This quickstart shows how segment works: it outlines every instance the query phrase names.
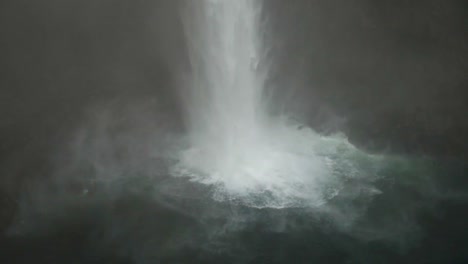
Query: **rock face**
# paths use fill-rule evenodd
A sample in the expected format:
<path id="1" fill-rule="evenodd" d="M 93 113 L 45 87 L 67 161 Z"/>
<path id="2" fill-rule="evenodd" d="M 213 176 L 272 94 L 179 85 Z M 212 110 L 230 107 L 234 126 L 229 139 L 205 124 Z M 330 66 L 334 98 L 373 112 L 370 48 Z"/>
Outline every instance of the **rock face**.
<path id="1" fill-rule="evenodd" d="M 467 60 L 461 59 L 468 55 L 467 37 L 465 33 L 466 9 L 462 1 L 446 1 L 442 4 L 437 1 L 376 1 L 361 0 L 352 2 L 308 1 L 299 1 L 292 3 L 281 1 L 272 1 L 274 30 L 282 36 L 289 52 L 279 54 L 280 64 L 276 81 L 281 83 L 281 89 L 292 89 L 302 96 L 295 96 L 288 105 L 295 105 L 299 112 L 318 113 L 317 109 L 326 107 L 345 122 L 341 127 L 351 139 L 361 145 L 378 150 L 388 150 L 425 153 L 437 155 L 468 155 L 468 122 L 466 116 L 468 105 Z M 299 76 L 307 76 L 306 84 L 293 82 Z M 287 100 L 283 96 L 279 101 Z"/>

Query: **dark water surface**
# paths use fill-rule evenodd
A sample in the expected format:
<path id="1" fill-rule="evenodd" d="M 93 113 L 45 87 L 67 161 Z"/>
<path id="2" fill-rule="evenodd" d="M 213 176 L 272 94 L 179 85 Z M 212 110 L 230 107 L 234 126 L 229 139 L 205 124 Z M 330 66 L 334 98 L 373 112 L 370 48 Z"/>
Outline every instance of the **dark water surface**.
<path id="1" fill-rule="evenodd" d="M 72 191 L 52 190 L 30 191 L 30 199 L 20 201 L 19 212 L 2 241 L 1 263 L 231 263 L 432 263 L 463 263 L 467 260 L 466 249 L 466 206 L 468 202 L 465 190 L 467 165 L 453 160 L 445 161 L 428 159 L 420 161 L 405 158 L 388 162 L 381 172 L 385 177 L 375 183 L 381 193 L 370 200 L 354 195 L 347 199 L 346 192 L 329 201 L 327 206 L 315 208 L 260 209 L 247 207 L 235 202 L 215 202 L 210 195 L 210 189 L 195 183 L 171 177 L 160 177 L 156 180 L 148 180 L 148 175 L 126 179 L 114 185 L 98 184 L 87 195 Z M 442 177 L 430 182 L 425 178 L 435 176 Z"/>

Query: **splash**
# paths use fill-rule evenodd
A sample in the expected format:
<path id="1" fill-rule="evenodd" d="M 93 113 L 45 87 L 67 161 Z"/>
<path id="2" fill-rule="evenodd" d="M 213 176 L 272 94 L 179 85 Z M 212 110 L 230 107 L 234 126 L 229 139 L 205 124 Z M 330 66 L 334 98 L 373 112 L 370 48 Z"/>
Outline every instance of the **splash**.
<path id="1" fill-rule="evenodd" d="M 272 116 L 267 113 L 267 102 L 265 97 L 268 58 L 264 56 L 263 32 L 261 27 L 262 1 L 242 0 L 233 1 L 223 0 L 205 0 L 189 2 L 185 23 L 185 29 L 189 48 L 192 71 L 191 84 L 186 92 L 187 123 L 189 128 L 189 147 L 178 156 L 179 162 L 173 169 L 172 175 L 189 177 L 192 181 L 207 185 L 213 186 L 214 198 L 219 201 L 234 201 L 254 207 L 270 207 L 277 208 L 303 206 L 319 206 L 339 191 L 338 177 L 346 177 L 352 175 L 351 171 L 346 175 L 336 175 L 336 162 L 331 157 L 339 151 L 340 146 L 349 149 L 354 149 L 343 137 L 323 138 L 312 130 L 290 120 L 286 117 Z"/>

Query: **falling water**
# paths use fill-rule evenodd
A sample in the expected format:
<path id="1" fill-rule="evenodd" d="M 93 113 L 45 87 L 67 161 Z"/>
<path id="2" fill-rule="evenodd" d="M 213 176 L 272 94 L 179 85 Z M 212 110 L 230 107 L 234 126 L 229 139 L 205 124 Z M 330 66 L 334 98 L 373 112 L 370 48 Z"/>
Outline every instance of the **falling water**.
<path id="1" fill-rule="evenodd" d="M 261 101 L 264 88 L 264 77 L 259 74 L 258 66 L 261 53 L 261 43 L 259 31 L 260 1 L 240 0 L 240 1 L 208 0 L 189 3 L 189 13 L 185 22 L 187 37 L 193 74 L 187 100 L 188 108 L 188 123 L 190 127 L 190 139 L 193 149 L 188 155 L 197 155 L 201 160 L 193 161 L 199 164 L 192 164 L 203 173 L 220 173 L 225 174 L 238 166 L 239 159 L 244 158 L 252 152 L 252 146 L 258 146 L 262 139 L 265 120 L 264 108 Z M 209 164 L 200 164 L 205 162 Z"/>

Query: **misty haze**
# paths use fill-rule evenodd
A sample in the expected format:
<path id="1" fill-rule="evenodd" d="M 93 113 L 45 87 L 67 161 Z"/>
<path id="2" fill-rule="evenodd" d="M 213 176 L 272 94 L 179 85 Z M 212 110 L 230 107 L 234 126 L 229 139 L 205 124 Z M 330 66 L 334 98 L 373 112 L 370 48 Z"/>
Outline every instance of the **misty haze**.
<path id="1" fill-rule="evenodd" d="M 468 67 L 467 2 L 458 0 L 337 1 L 333 0 L 133 0 L 45 0 L 41 1 L 5 0 L 0 3 L 0 127 L 0 263 L 120 263 L 125 264 L 190 263 L 468 263 L 468 161 Z"/>

